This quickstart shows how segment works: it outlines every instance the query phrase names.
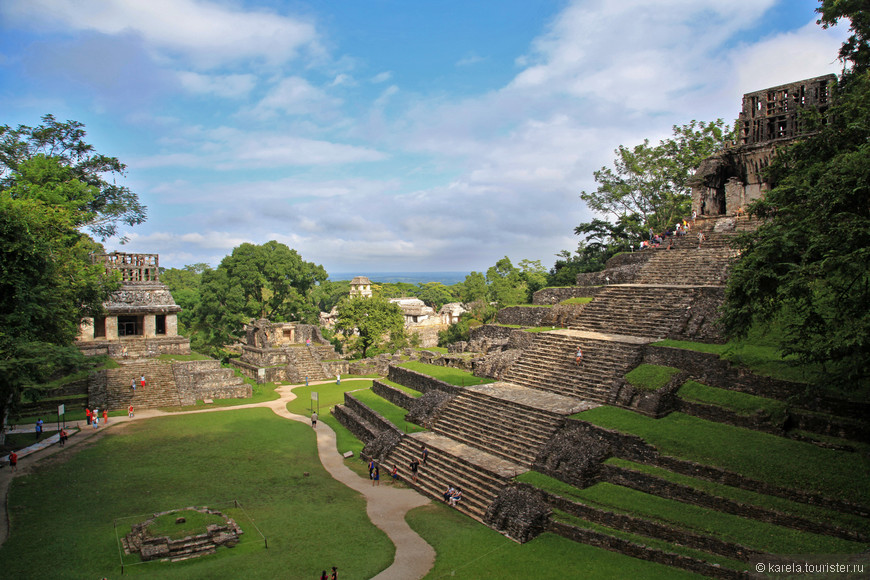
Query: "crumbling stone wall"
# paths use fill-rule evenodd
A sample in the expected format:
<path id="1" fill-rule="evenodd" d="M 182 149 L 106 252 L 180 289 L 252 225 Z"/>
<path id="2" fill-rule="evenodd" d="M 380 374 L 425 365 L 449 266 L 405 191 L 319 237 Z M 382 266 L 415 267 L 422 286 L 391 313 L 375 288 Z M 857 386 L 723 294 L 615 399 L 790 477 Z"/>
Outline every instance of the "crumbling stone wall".
<path id="1" fill-rule="evenodd" d="M 532 327 L 541 326 L 544 318 L 549 314 L 550 308 L 546 306 L 531 307 L 525 306 L 515 306 L 500 309 L 496 316 L 496 322 L 500 324 L 517 325 L 517 326 Z"/>
<path id="2" fill-rule="evenodd" d="M 453 400 L 457 395 L 443 391 L 434 389 L 425 393 L 420 397 L 410 401 L 409 412 L 406 416 L 406 420 L 422 426 L 427 427 L 433 423 L 445 406 Z"/>
<path id="3" fill-rule="evenodd" d="M 583 489 L 600 481 L 600 464 L 612 454 L 611 447 L 607 442 L 592 437 L 588 433 L 575 428 L 567 428 L 560 431 L 542 447 L 533 465 L 533 469 L 540 472 Z"/>
<path id="4" fill-rule="evenodd" d="M 570 287 L 558 287 L 546 288 L 536 291 L 533 295 L 533 304 L 540 305 L 553 305 L 571 298 L 586 297 L 591 297 L 597 294 L 601 289 L 593 286 L 572 286 Z"/>
<path id="5" fill-rule="evenodd" d="M 414 397 L 403 391 L 386 384 L 378 380 L 373 380 L 372 385 L 372 391 L 386 400 L 396 405 L 406 409 L 410 409 L 417 397 Z"/>
<path id="6" fill-rule="evenodd" d="M 632 283 L 641 269 L 654 254 L 650 251 L 625 252 L 613 257 L 605 263 L 605 269 L 599 272 L 581 273 L 577 275 L 577 285 L 585 287 L 594 286 L 602 286 L 613 284 Z"/>
<path id="7" fill-rule="evenodd" d="M 510 486 L 503 489 L 488 508 L 484 516 L 484 523 L 519 542 L 524 543 L 539 535 L 547 528 L 551 511 L 548 505 L 540 500 L 536 494 L 524 488 Z"/>
<path id="8" fill-rule="evenodd" d="M 608 404 L 628 408 L 645 415 L 657 418 L 665 416 L 679 407 L 679 400 L 676 393 L 689 377 L 689 372 L 681 371 L 673 376 L 667 385 L 655 390 L 643 389 L 630 384 L 624 379 L 617 379 L 608 396 Z"/>

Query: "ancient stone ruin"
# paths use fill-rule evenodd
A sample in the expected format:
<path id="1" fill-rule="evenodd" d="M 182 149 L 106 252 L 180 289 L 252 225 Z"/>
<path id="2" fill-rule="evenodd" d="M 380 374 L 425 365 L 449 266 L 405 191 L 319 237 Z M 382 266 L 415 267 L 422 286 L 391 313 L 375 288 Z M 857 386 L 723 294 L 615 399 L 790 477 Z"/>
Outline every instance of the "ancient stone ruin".
<path id="1" fill-rule="evenodd" d="M 799 81 L 745 94 L 737 123 L 738 143 L 719 152 L 701 162 L 690 184 L 692 188 L 693 210 L 700 216 L 716 216 L 735 215 L 752 202 L 762 197 L 769 188 L 762 171 L 769 165 L 778 148 L 807 133 L 801 115 L 811 110 L 824 114 L 830 105 L 832 87 L 836 82 L 836 76 L 831 74 Z"/>
<path id="2" fill-rule="evenodd" d="M 175 562 L 214 553 L 219 546 L 234 547 L 238 542 L 243 532 L 233 519 L 218 511 L 203 507 L 189 507 L 187 508 L 156 513 L 150 518 L 140 523 L 133 525 L 131 531 L 121 541 L 125 554 L 139 554 L 143 561 L 163 560 Z M 225 524 L 209 524 L 203 533 L 188 536 L 173 540 L 166 536 L 153 537 L 149 531 L 149 526 L 159 517 L 170 514 L 186 512 L 192 510 L 225 518 Z M 179 517 L 176 521 L 179 525 L 185 523 L 185 518 Z"/>

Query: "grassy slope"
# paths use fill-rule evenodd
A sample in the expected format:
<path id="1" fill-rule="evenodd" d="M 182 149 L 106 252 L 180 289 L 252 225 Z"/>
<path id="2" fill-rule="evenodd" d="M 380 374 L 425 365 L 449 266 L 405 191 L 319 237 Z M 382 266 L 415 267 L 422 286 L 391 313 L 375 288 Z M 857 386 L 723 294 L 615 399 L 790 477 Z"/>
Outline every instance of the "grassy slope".
<path id="1" fill-rule="evenodd" d="M 327 475 L 317 458 L 313 431 L 305 425 L 281 419 L 264 408 L 217 413 L 160 418 L 135 423 L 78 452 L 68 462 L 37 468 L 35 474 L 14 480 L 10 495 L 12 534 L 0 550 L 0 568 L 5 578 L 96 578 L 120 576 L 118 551 L 112 521 L 116 518 L 193 505 L 220 505 L 237 498 L 269 540 L 269 549 L 241 551 L 174 565 L 143 565 L 125 569 L 127 575 L 143 574 L 167 578 L 285 578 L 291 568 L 296 577 L 315 577 L 326 566 L 337 565 L 345 578 L 370 578 L 391 563 L 393 548 L 387 537 L 367 520 L 363 499 Z M 336 541 L 336 525 L 341 527 L 341 541 Z"/>
<path id="2" fill-rule="evenodd" d="M 496 382 L 492 379 L 488 379 L 474 376 L 472 373 L 454 368 L 427 364 L 414 361 L 409 361 L 398 366 L 418 372 L 457 386 L 464 386 L 486 384 Z"/>
<path id="3" fill-rule="evenodd" d="M 440 503 L 434 503 L 411 511 L 406 518 L 413 529 L 435 548 L 437 556 L 434 568 L 425 578 L 433 580 L 446 577 L 470 580 L 524 580 L 534 578 L 574 578 L 623 579 L 627 578 L 664 579 L 698 578 L 690 573 L 577 543 L 547 532 L 522 546 Z"/>
<path id="4" fill-rule="evenodd" d="M 870 504 L 870 494 L 866 474 L 870 472 L 870 458 L 860 454 L 821 448 L 811 444 L 692 417 L 681 413 L 673 413 L 661 419 L 654 419 L 625 410 L 612 407 L 599 407 L 573 416 L 603 427 L 637 435 L 656 447 L 661 453 L 727 469 L 748 477 L 788 488 L 821 493 L 829 496 L 846 498 L 866 505 Z"/>

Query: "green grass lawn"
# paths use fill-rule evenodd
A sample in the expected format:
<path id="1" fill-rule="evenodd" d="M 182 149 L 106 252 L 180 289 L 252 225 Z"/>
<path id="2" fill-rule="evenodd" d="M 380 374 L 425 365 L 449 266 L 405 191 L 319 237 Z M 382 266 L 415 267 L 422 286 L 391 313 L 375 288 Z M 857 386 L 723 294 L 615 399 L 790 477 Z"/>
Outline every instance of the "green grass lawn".
<path id="1" fill-rule="evenodd" d="M 726 469 L 754 479 L 791 489 L 799 489 L 870 505 L 870 458 L 861 454 L 822 448 L 812 444 L 705 420 L 676 412 L 660 419 L 655 419 L 614 407 L 603 406 L 571 416 L 599 426 L 637 435 L 664 454 Z"/>
<path id="2" fill-rule="evenodd" d="M 712 387 L 690 380 L 683 384 L 677 392 L 678 396 L 686 400 L 701 403 L 723 407 L 743 416 L 750 416 L 759 411 L 763 411 L 769 414 L 774 422 L 784 419 L 788 404 L 777 400 L 719 388 Z"/>
<path id="3" fill-rule="evenodd" d="M 858 530 L 870 535 L 870 520 L 856 515 L 842 513 L 820 507 L 754 492 L 676 473 L 658 467 L 616 458 L 609 458 L 604 463 L 644 473 L 675 483 L 705 492 L 711 495 L 750 505 L 754 505 L 805 518 L 812 521 L 837 525 L 849 529 Z"/>
<path id="4" fill-rule="evenodd" d="M 383 383 L 396 389 L 400 390 L 409 395 L 415 398 L 418 398 L 422 396 L 421 392 L 413 389 L 392 381 L 385 379 L 378 379 Z"/>
<path id="5" fill-rule="evenodd" d="M 125 575 L 170 578 L 317 578 L 322 569 L 337 565 L 343 578 L 369 579 L 390 564 L 395 550 L 387 537 L 369 522 L 361 496 L 332 479 L 323 469 L 317 456 L 313 430 L 309 426 L 277 417 L 269 409 L 249 409 L 216 413 L 165 417 L 134 422 L 77 452 L 64 462 L 54 460 L 38 465 L 32 474 L 14 479 L 9 496 L 11 535 L 0 549 L 0 569 L 4 578 L 120 578 L 119 555 L 113 523 L 114 519 L 191 506 L 222 505 L 237 499 L 268 540 L 268 547 L 235 551 L 222 550 L 216 555 L 174 564 L 149 564 L 126 567 Z M 253 538 L 259 537 L 255 529 L 244 529 Z"/>
<path id="6" fill-rule="evenodd" d="M 422 363 L 415 361 L 410 361 L 401 364 L 400 367 L 415 371 L 443 381 L 456 386 L 465 386 L 485 384 L 496 382 L 492 379 L 484 378 L 474 376 L 472 373 L 455 368 Z"/>
<path id="7" fill-rule="evenodd" d="M 540 473 L 529 472 L 517 478 L 540 488 L 573 498 L 581 503 L 606 510 L 631 515 L 680 529 L 736 543 L 765 552 L 782 554 L 813 553 L 859 553 L 868 547 L 864 544 L 778 526 L 660 497 L 624 487 L 607 483 L 600 483 L 584 489 L 572 488 L 566 490 L 565 484 Z"/>
<path id="8" fill-rule="evenodd" d="M 471 580 L 526 580 L 536 578 L 570 578 L 623 579 L 627 578 L 664 579 L 701 578 L 690 573 L 571 541 L 553 534 L 546 533 L 525 544 L 520 544 L 440 503 L 436 502 L 410 511 L 406 519 L 411 527 L 435 548 L 437 555 L 434 567 L 425 578 L 429 580 L 448 578 Z"/>
<path id="9" fill-rule="evenodd" d="M 559 303 L 561 304 L 585 304 L 590 303 L 595 298 L 591 296 L 587 296 L 585 297 L 575 297 L 564 300 Z"/>
<path id="10" fill-rule="evenodd" d="M 384 399 L 370 390 L 365 390 L 353 393 L 356 398 L 373 410 L 377 412 L 405 433 L 412 433 L 426 431 L 423 427 L 405 420 L 405 416 L 409 411 L 392 403 Z"/>
<path id="11" fill-rule="evenodd" d="M 681 370 L 673 367 L 648 364 L 641 364 L 625 375 L 625 379 L 632 385 L 638 388 L 645 390 L 653 391 L 666 386 L 675 375 Z"/>

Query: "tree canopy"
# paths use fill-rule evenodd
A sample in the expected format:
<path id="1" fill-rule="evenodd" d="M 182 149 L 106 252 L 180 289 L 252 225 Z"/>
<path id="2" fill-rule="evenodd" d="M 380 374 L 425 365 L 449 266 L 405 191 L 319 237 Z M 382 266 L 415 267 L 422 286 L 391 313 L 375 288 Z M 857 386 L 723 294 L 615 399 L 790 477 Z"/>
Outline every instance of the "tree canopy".
<path id="1" fill-rule="evenodd" d="M 103 303 L 117 286 L 116 278 L 91 261 L 91 254 L 102 252 L 102 247 L 79 230 L 84 227 L 103 237 L 114 234 L 119 223 L 137 224 L 144 220 L 145 213 L 135 194 L 125 187 L 104 180 L 103 173 L 122 173 L 124 166 L 116 159 L 95 153 L 92 146 L 84 142 L 85 133 L 82 124 L 72 121 L 62 124 L 47 114 L 41 127 L 0 127 L 0 289 L 0 418 L 5 421 L 8 411 L 18 403 L 23 392 L 34 391 L 57 372 L 86 366 L 86 360 L 73 345 L 82 317 L 101 314 Z"/>
<path id="2" fill-rule="evenodd" d="M 276 241 L 270 241 L 261 245 L 245 243 L 235 248 L 232 253 L 224 258 L 216 270 L 205 270 L 201 276 L 199 301 L 193 317 L 194 343 L 196 347 L 210 349 L 215 352 L 241 337 L 244 324 L 253 319 L 265 318 L 275 322 L 299 321 L 317 324 L 319 311 L 311 295 L 312 289 L 328 278 L 322 266 L 304 261 L 296 251 Z"/>
<path id="3" fill-rule="evenodd" d="M 76 121 L 58 122 L 52 114 L 42 116 L 43 124 L 35 127 L 20 125 L 14 129 L 6 125 L 0 127 L 0 187 L 14 198 L 37 198 L 49 204 L 66 207 L 71 210 L 75 227 L 84 227 L 102 240 L 116 235 L 120 224 L 134 226 L 146 220 L 146 208 L 139 201 L 138 196 L 127 187 L 116 183 L 117 178 L 124 176 L 126 166 L 116 158 L 96 153 L 93 146 L 84 141 L 86 133 L 83 124 Z"/>
<path id="4" fill-rule="evenodd" d="M 348 351 L 357 356 L 365 358 L 371 354 L 372 349 L 376 349 L 392 341 L 402 340 L 404 334 L 404 317 L 400 308 L 397 304 L 389 302 L 387 298 L 377 295 L 367 298 L 357 296 L 347 298 L 341 301 L 338 306 L 338 316 L 335 327 L 336 331 L 344 335 Z"/>
<path id="5" fill-rule="evenodd" d="M 594 173 L 598 188 L 593 192 L 581 191 L 581 197 L 591 210 L 604 216 L 612 223 L 621 225 L 628 233 L 641 234 L 650 228 L 658 232 L 671 226 L 689 213 L 691 201 L 688 181 L 700 161 L 722 148 L 733 130 L 721 119 L 709 123 L 693 121 L 686 125 L 673 127 L 673 137 L 662 140 L 657 146 L 651 146 L 648 139 L 633 147 L 620 146 L 615 151 L 614 168 L 604 167 Z M 589 224 L 580 224 L 579 231 Z"/>
<path id="6" fill-rule="evenodd" d="M 825 15 L 822 21 L 834 22 L 836 18 L 857 16 L 852 22 L 855 33 L 840 53 L 854 59 L 852 72 L 843 76 L 834 94 L 834 102 L 824 120 L 809 114 L 802 121 L 815 124 L 816 133 L 779 152 L 770 167 L 769 178 L 774 187 L 748 210 L 764 220 L 758 230 L 740 238 L 741 256 L 730 278 L 721 322 L 728 336 L 743 336 L 753 324 L 777 321 L 784 331 L 781 341 L 783 353 L 796 355 L 802 362 L 822 364 L 830 381 L 854 390 L 866 387 L 870 369 L 870 248 L 870 76 L 865 61 L 868 18 L 843 10 L 850 6 L 856 9 L 864 3 L 823 2 L 820 11 Z"/>

